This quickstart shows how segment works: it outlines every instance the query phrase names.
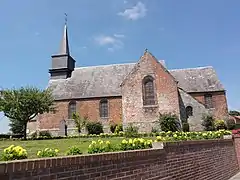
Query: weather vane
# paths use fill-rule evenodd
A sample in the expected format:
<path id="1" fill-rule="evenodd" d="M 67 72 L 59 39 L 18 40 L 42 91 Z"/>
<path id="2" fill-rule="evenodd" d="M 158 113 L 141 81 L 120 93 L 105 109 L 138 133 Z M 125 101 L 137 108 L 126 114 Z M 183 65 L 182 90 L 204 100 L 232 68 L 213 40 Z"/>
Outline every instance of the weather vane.
<path id="1" fill-rule="evenodd" d="M 65 26 L 67 23 L 67 13 L 63 13 L 65 14 Z"/>

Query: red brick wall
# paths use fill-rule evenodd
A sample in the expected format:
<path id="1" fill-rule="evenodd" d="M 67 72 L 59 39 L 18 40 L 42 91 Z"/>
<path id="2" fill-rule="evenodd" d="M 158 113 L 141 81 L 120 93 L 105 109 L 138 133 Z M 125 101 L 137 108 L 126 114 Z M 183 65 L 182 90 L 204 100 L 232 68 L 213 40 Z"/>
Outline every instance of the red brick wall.
<path id="1" fill-rule="evenodd" d="M 56 113 L 47 113 L 39 116 L 40 122 L 40 129 L 48 129 L 59 128 L 59 124 L 61 120 L 69 118 L 68 117 L 68 107 L 69 101 L 57 101 L 56 104 Z M 89 99 L 77 100 L 77 112 L 79 112 L 81 116 L 86 116 L 91 120 L 101 120 L 99 116 L 99 106 L 100 98 L 96 98 L 92 99 Z M 109 107 L 109 118 L 107 119 L 102 120 L 102 121 L 107 122 L 119 122 L 121 121 L 122 107 L 121 97 L 112 97 L 110 98 L 106 98 L 108 99 Z"/>
<path id="2" fill-rule="evenodd" d="M 240 169 L 240 135 L 234 135 L 234 139 L 235 147 L 236 154 L 239 167 Z"/>
<path id="3" fill-rule="evenodd" d="M 130 123 L 136 124 L 139 128 L 139 132 L 151 132 L 153 126 L 155 126 L 154 122 L 157 120 L 159 113 L 170 112 L 179 115 L 179 101 L 177 84 L 175 80 L 169 72 L 149 53 L 145 53 L 132 71 L 123 83 L 122 87 L 123 119 L 123 123 L 125 127 Z M 143 106 L 143 91 L 142 84 L 144 77 L 148 76 L 149 74 L 154 80 L 154 86 L 157 105 L 155 106 Z"/>
<path id="4" fill-rule="evenodd" d="M 209 140 L 207 141 L 197 141 L 177 143 L 168 143 L 164 144 L 164 149 L 155 149 L 135 151 L 100 154 L 83 156 L 62 157 L 45 159 L 20 161 L 5 163 L 0 163 L 0 179 L 3 180 L 14 179 L 18 180 L 22 179 L 27 180 L 41 179 L 46 180 L 54 179 L 71 180 L 69 179 L 106 180 L 112 179 L 119 180 L 131 180 L 135 179 L 154 180 L 152 179 L 161 180 L 193 179 L 202 180 L 227 180 L 238 172 L 238 167 L 234 148 L 232 140 Z"/>
<path id="5" fill-rule="evenodd" d="M 220 92 L 214 92 L 210 93 L 212 94 L 213 105 L 214 107 L 213 111 L 214 115 L 218 118 L 222 118 L 227 116 L 228 114 L 228 109 L 226 95 L 224 91 Z M 205 104 L 204 97 L 204 93 L 190 93 L 193 97 L 203 104 Z"/>

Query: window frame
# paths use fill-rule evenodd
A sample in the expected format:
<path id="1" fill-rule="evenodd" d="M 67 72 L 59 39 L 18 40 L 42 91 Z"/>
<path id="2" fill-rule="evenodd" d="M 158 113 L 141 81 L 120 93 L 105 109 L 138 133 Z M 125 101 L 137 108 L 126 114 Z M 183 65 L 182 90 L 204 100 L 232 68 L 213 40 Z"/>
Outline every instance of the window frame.
<path id="1" fill-rule="evenodd" d="M 109 103 L 107 99 L 101 99 L 99 103 L 99 114 L 100 118 L 108 118 L 109 116 Z"/>
<path id="2" fill-rule="evenodd" d="M 212 94 L 205 94 L 204 96 L 204 100 L 205 106 L 207 109 L 211 109 L 214 108 L 213 98 Z"/>
<path id="3" fill-rule="evenodd" d="M 142 91 L 143 105 L 146 106 L 153 106 L 157 104 L 156 101 L 155 87 L 154 78 L 152 76 L 148 75 L 144 77 L 142 81 Z M 150 81 L 151 85 L 146 86 L 147 82 L 148 84 Z"/>
<path id="4" fill-rule="evenodd" d="M 193 107 L 189 105 L 189 107 L 188 105 L 185 109 L 187 118 L 189 118 L 189 117 L 193 116 Z M 187 110 L 191 109 L 190 110 L 190 111 Z M 188 113 L 189 112 L 191 113 Z"/>
<path id="5" fill-rule="evenodd" d="M 72 119 L 73 112 L 74 113 L 76 113 L 76 108 L 77 104 L 76 101 L 70 101 L 68 105 L 68 119 Z M 72 113 L 71 115 L 69 114 Z"/>

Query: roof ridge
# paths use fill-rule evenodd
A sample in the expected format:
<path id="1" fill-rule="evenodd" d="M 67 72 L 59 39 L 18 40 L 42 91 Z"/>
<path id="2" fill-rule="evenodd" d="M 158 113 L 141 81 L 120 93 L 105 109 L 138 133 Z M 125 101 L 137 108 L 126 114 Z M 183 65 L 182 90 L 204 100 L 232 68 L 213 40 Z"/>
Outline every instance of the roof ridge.
<path id="1" fill-rule="evenodd" d="M 189 70 L 202 69 L 213 68 L 213 66 L 202 66 L 200 67 L 187 68 L 173 69 L 168 69 L 171 71 L 178 71 L 185 70 Z"/>
<path id="2" fill-rule="evenodd" d="M 80 69 L 87 68 L 100 67 L 107 67 L 111 66 L 124 65 L 137 64 L 135 63 L 123 63 L 119 64 L 121 63 L 118 63 L 114 64 L 109 64 L 103 65 L 105 64 L 101 65 L 88 66 L 80 67 L 75 67 L 75 69 Z"/>
<path id="3" fill-rule="evenodd" d="M 123 63 L 109 64 L 96 65 L 90 66 L 76 67 L 73 69 L 83 69 L 87 68 L 102 67 L 107 67 L 114 66 L 129 65 L 133 65 L 137 63 L 136 61 L 136 63 L 134 62 L 129 63 L 131 62 L 127 63 Z M 189 70 L 202 69 L 213 68 L 213 66 L 202 66 L 198 67 L 187 68 L 173 69 L 167 69 L 170 71 L 176 71 Z M 161 63 L 161 62 L 165 60 L 157 60 Z"/>

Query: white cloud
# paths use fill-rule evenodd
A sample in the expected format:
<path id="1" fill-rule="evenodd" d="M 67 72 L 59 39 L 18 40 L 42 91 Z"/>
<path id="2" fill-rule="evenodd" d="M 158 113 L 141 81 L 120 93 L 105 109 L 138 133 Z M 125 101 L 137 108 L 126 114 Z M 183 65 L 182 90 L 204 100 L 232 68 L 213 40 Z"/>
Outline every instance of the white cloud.
<path id="1" fill-rule="evenodd" d="M 119 38 L 124 38 L 126 36 L 122 34 L 114 34 L 114 37 Z"/>
<path id="2" fill-rule="evenodd" d="M 125 0 L 122 2 L 125 4 L 126 4 L 129 2 Z"/>
<path id="3" fill-rule="evenodd" d="M 125 37 L 124 35 L 116 34 L 112 35 L 114 36 L 110 36 L 104 35 L 96 36 L 94 39 L 97 44 L 101 46 L 106 46 L 108 50 L 109 51 L 113 52 L 114 51 L 117 49 L 118 49 L 122 48 L 124 44 L 120 39 L 121 38 Z"/>
<path id="4" fill-rule="evenodd" d="M 136 5 L 130 8 L 126 9 L 122 12 L 119 12 L 118 15 L 122 16 L 128 19 L 134 20 L 138 20 L 137 19 L 145 17 L 146 15 L 147 10 L 145 6 L 142 2 L 138 2 Z"/>
<path id="5" fill-rule="evenodd" d="M 104 35 L 100 35 L 100 36 L 95 37 L 95 41 L 100 45 L 102 45 L 115 44 L 117 40 L 118 39 L 116 39 L 113 37 Z"/>

